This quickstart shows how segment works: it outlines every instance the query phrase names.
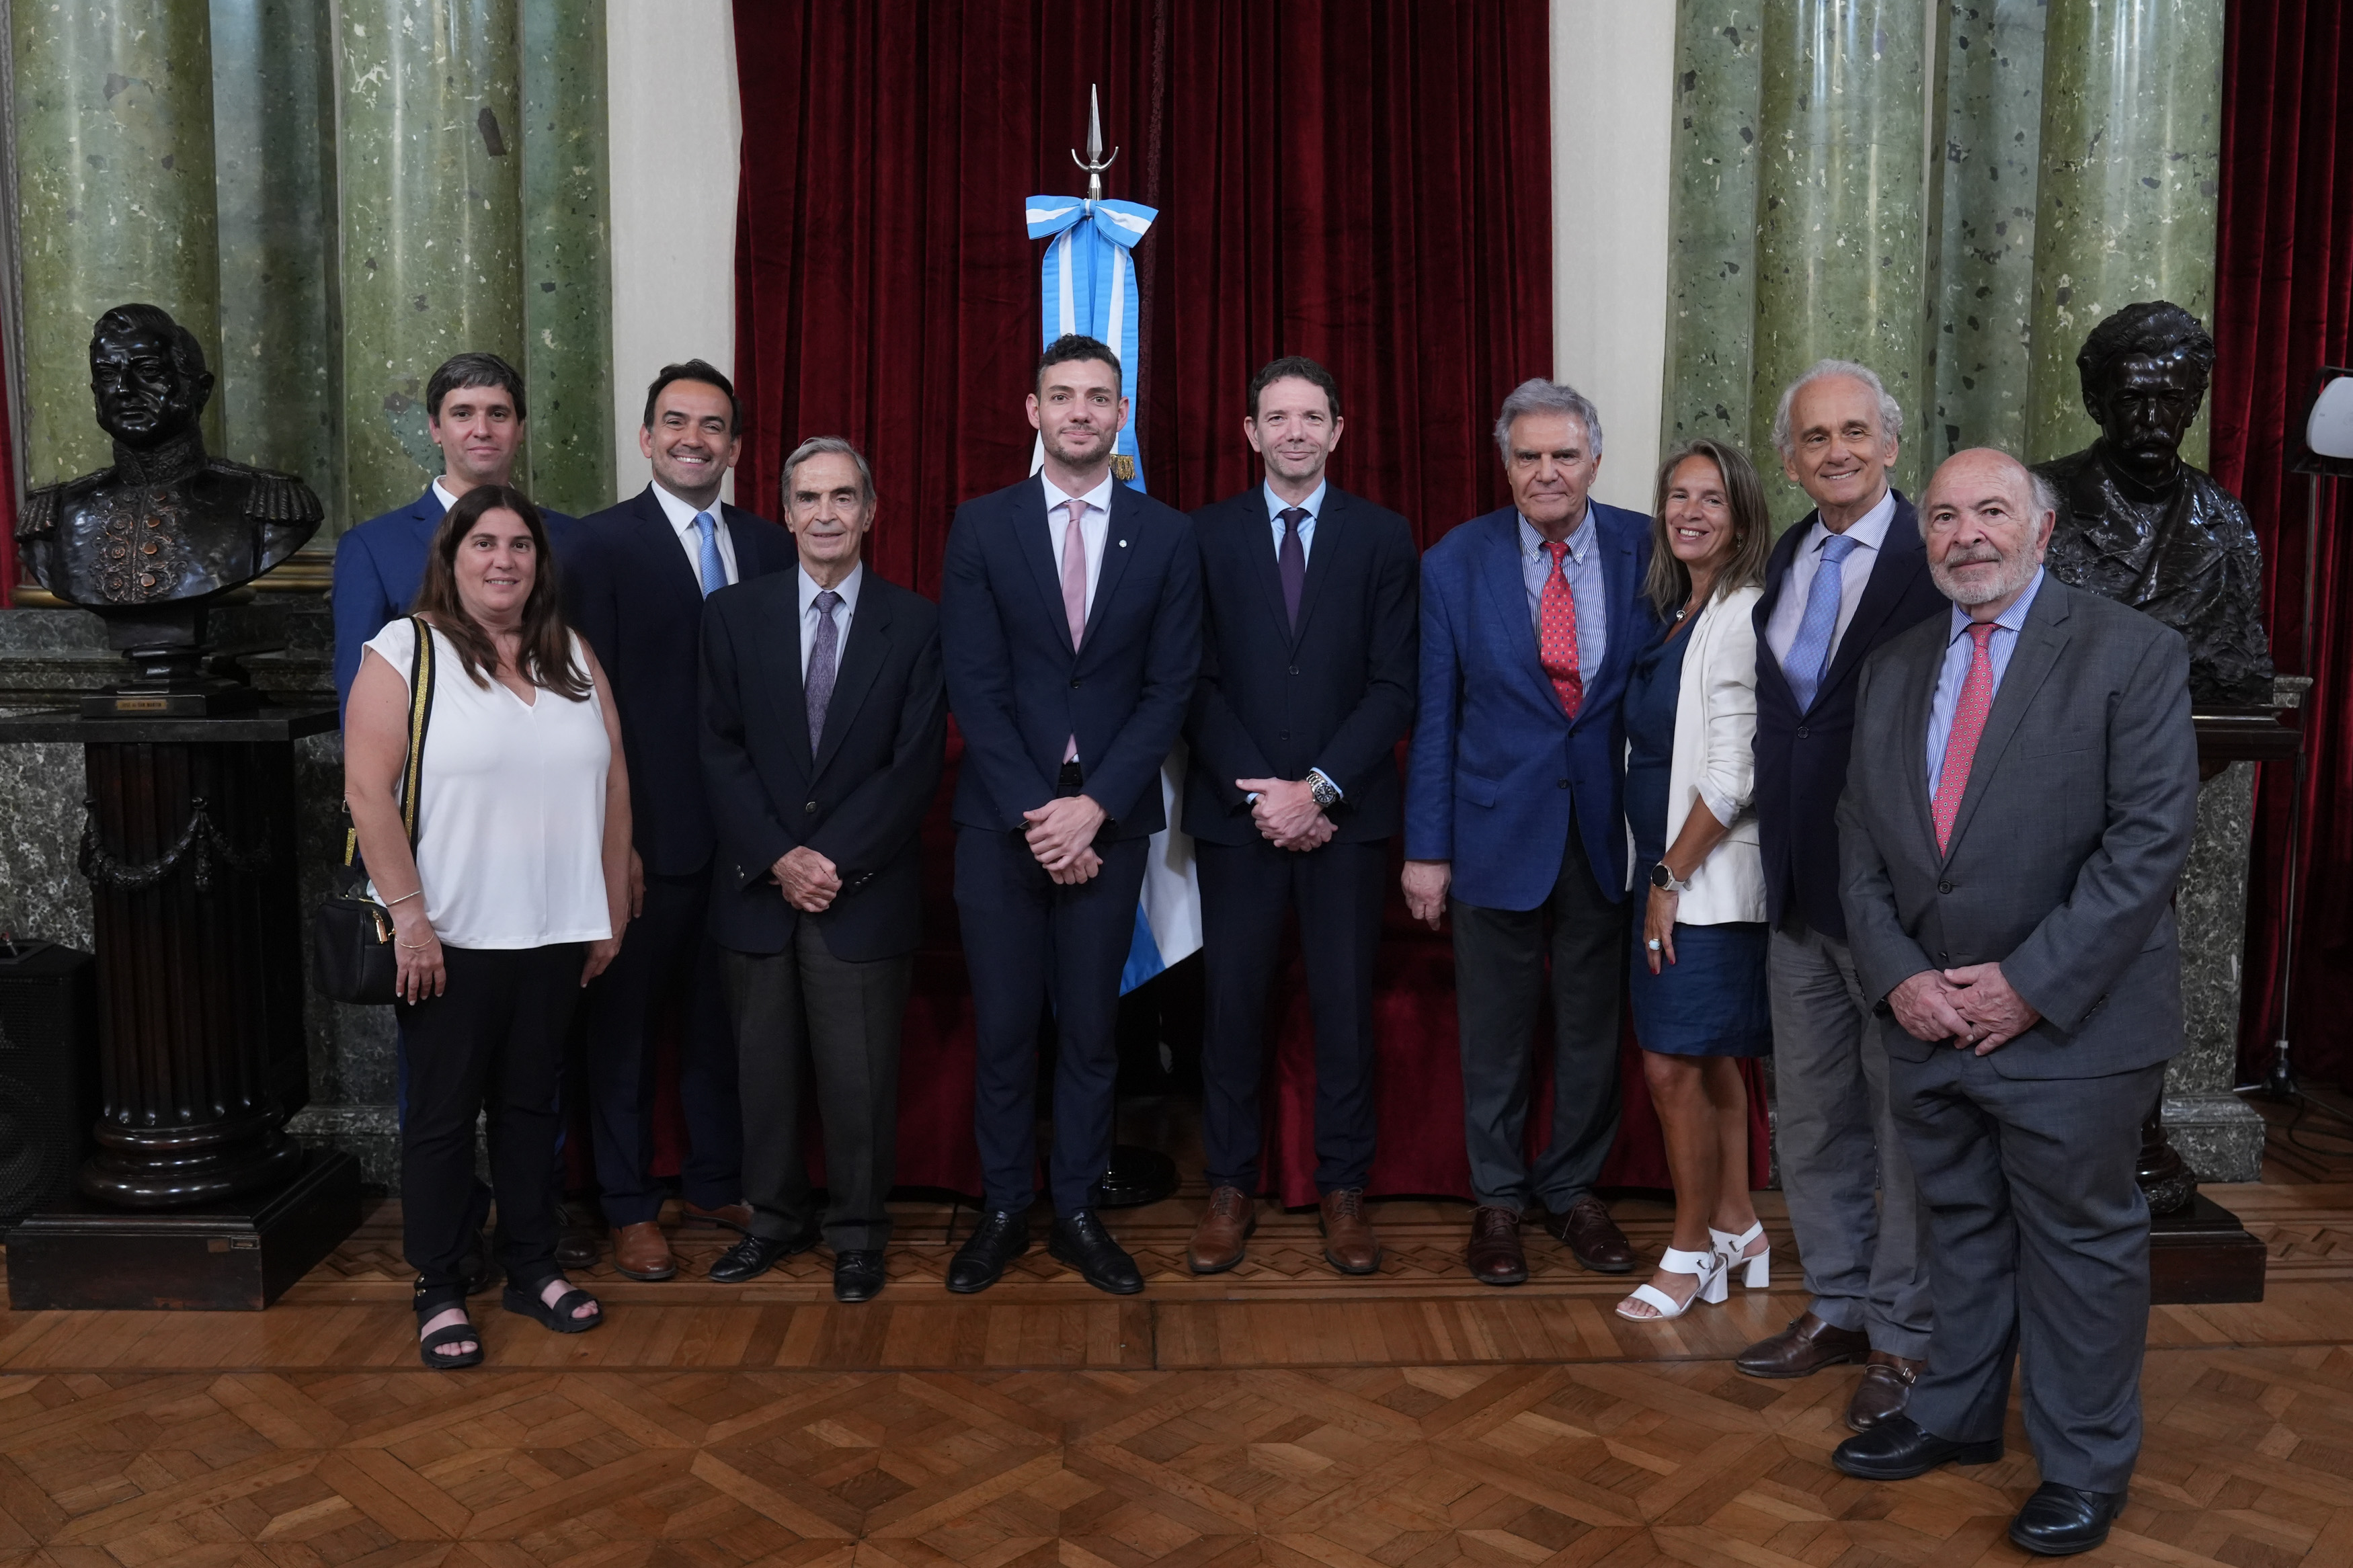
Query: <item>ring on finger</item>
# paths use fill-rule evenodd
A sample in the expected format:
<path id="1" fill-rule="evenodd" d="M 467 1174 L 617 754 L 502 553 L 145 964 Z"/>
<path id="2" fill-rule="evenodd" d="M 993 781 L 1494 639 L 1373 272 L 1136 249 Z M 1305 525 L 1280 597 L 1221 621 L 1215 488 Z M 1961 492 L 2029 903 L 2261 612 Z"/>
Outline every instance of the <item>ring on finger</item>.
<path id="1" fill-rule="evenodd" d="M 1649 940 L 1646 944 L 1648 950 L 1653 952 L 1657 952 L 1662 950 L 1662 940 L 1653 938 Z"/>

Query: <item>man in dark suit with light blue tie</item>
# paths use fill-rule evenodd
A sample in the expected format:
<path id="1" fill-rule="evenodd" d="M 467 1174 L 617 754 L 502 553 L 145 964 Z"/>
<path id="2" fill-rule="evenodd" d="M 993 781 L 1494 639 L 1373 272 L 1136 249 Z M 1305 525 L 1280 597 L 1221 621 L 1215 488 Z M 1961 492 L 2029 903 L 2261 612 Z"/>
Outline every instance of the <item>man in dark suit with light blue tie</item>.
<path id="1" fill-rule="evenodd" d="M 635 1279 L 670 1279 L 676 1263 L 657 1218 L 666 1195 L 652 1173 L 656 1026 L 667 1000 L 683 994 L 686 1018 L 680 1045 L 680 1098 L 689 1144 L 679 1175 L 686 1220 L 746 1230 L 752 1217 L 741 1190 L 741 1132 L 733 1053 L 719 955 L 705 931 L 717 839 L 700 762 L 699 680 L 703 598 L 728 584 L 794 569 L 792 537 L 777 524 L 718 499 L 723 481 L 740 454 L 740 414 L 731 382 L 712 365 L 692 361 L 664 367 L 649 390 L 639 443 L 654 479 L 638 497 L 581 521 L 576 568 L 565 574 L 575 626 L 595 649 L 613 690 L 628 767 L 640 903 L 615 962 L 590 989 L 582 1034 L 601 1206 L 614 1232 L 615 1267 Z"/>
<path id="2" fill-rule="evenodd" d="M 1029 1213 L 1035 1196 L 1038 1031 L 1050 1002 L 1057 1037 L 1049 1189 L 1054 1215 L 1049 1250 L 1099 1289 L 1125 1295 L 1144 1288 L 1139 1270 L 1097 1218 L 1094 1194 L 1112 1156 L 1115 1057 L 1113 1028 L 1121 974 L 1133 937 L 1149 837 L 1166 826 L 1161 775 L 1192 695 L 1200 656 L 1199 558 L 1187 517 L 1114 479 L 1112 447 L 1129 411 L 1117 355 L 1099 340 L 1068 334 L 1047 348 L 1027 405 L 1043 451 L 1039 474 L 959 507 L 947 542 L 940 616 L 949 700 L 965 743 L 953 813 L 958 830 L 955 885 L 977 1026 L 976 1126 L 986 1185 L 983 1216 L 951 1264 L 947 1288 L 962 1293 L 987 1289 L 1029 1247 Z"/>
<path id="3" fill-rule="evenodd" d="M 863 566 L 860 548 L 876 510 L 871 470 L 846 439 L 817 437 L 796 448 L 782 468 L 786 516 L 799 552 L 799 569 L 734 585 L 710 596 L 703 623 L 702 759 L 720 841 L 710 924 L 723 954 L 738 1047 L 749 1231 L 710 1271 L 719 1283 L 746 1282 L 823 1237 L 833 1250 L 835 1299 L 862 1302 L 882 1289 L 894 1160 L 901 1029 L 922 922 L 920 830 L 943 770 L 946 714 L 934 605 Z M 822 1131 L 827 1205 L 821 1226 L 813 1202 L 802 1114 L 813 1102 Z"/>
<path id="4" fill-rule="evenodd" d="M 1618 1124 L 1619 999 L 1624 983 L 1628 848 L 1623 807 L 1623 692 L 1643 617 L 1636 598 L 1651 557 L 1648 518 L 1588 500 L 1603 445 L 1598 411 L 1572 387 L 1535 378 L 1506 397 L 1494 429 L 1515 503 L 1453 529 L 1423 557 L 1419 709 L 1409 763 L 1404 886 L 1409 913 L 1436 929 L 1451 910 L 1473 1217 L 1465 1263 L 1479 1282 L 1505 1287 L 1526 1279 L 1521 1215 L 1540 1201 L 1546 1228 L 1588 1268 L 1620 1274 L 1633 1268 L 1633 1249 L 1592 1190 Z M 1547 979 L 1555 1012 L 1550 1142 L 1531 1168 L 1523 1152 L 1533 1038 Z"/>
<path id="5" fill-rule="evenodd" d="M 1391 839 L 1402 818 L 1395 746 L 1412 724 L 1417 670 L 1419 559 L 1407 519 L 1329 484 L 1324 468 L 1343 429 L 1336 381 L 1319 363 L 1295 355 L 1271 362 L 1252 381 L 1244 433 L 1266 465 L 1264 483 L 1194 513 L 1205 603 L 1203 669 L 1186 729 L 1190 752 L 1183 813 L 1201 886 L 1206 993 L 1203 1142 L 1209 1198 L 1187 1250 L 1194 1273 L 1219 1273 L 1240 1263 L 1256 1215 L 1267 1016 L 1287 911 L 1295 910 L 1315 1033 L 1315 1178 L 1326 1261 L 1344 1274 L 1374 1273 L 1383 1253 L 1362 1205 L 1375 1152 L 1373 984 Z"/>

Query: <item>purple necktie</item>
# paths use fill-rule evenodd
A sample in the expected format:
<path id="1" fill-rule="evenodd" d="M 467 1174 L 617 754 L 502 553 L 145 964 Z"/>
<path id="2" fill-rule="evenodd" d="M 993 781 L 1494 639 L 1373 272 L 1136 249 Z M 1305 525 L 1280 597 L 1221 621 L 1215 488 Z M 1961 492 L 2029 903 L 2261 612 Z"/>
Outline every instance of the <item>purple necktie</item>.
<path id="1" fill-rule="evenodd" d="M 1279 568 L 1290 629 L 1296 633 L 1306 567 L 1304 548 L 1299 531 L 1301 523 L 1309 515 L 1303 508 L 1284 509 L 1279 515 L 1285 527 L 1279 551 Z"/>
<path id="2" fill-rule="evenodd" d="M 832 612 L 843 602 L 839 593 L 828 588 L 814 597 L 813 605 L 820 616 L 807 669 L 805 689 L 810 746 L 813 753 L 818 749 L 837 675 L 839 632 Z"/>

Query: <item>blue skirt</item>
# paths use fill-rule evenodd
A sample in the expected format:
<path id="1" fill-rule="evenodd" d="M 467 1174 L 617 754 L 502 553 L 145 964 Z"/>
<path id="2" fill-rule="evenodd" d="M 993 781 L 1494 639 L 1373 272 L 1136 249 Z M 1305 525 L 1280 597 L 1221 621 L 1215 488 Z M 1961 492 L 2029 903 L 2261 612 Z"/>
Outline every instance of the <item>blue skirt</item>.
<path id="1" fill-rule="evenodd" d="M 1684 1056 L 1757 1057 L 1770 1054 L 1772 1040 L 1766 972 L 1769 928 L 1763 922 L 1675 926 L 1672 939 L 1678 961 L 1651 974 L 1641 922 L 1647 898 L 1636 897 L 1630 989 L 1632 1021 L 1638 1045 L 1652 1052 Z"/>

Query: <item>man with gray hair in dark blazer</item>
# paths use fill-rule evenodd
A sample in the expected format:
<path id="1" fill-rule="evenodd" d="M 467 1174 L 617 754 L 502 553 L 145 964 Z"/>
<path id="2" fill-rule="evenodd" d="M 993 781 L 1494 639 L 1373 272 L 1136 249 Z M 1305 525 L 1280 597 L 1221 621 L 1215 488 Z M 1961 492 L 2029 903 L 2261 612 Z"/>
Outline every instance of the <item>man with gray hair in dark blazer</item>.
<path id="1" fill-rule="evenodd" d="M 1960 452 L 1939 468 L 1919 510 L 1933 579 L 1954 607 L 1889 643 L 1863 668 L 1849 782 L 1840 807 L 1845 918 L 1855 963 L 1889 1058 L 1890 1101 L 1928 1212 L 1936 1324 L 1907 1408 L 1839 1445 L 1832 1461 L 1848 1475 L 1886 1480 L 2000 1458 L 2013 1353 L 2021 1361 L 2026 1421 L 2043 1481 L 2010 1526 L 2012 1542 L 2038 1554 L 2069 1554 L 2098 1546 L 2123 1509 L 2141 1436 L 2139 1379 L 2148 1307 L 2148 1209 L 2134 1176 L 2140 1131 L 2184 1035 L 2173 895 L 2195 825 L 2197 767 L 2183 637 L 2147 616 L 2043 574 L 2055 497 L 2014 458 L 1983 449 Z"/>

